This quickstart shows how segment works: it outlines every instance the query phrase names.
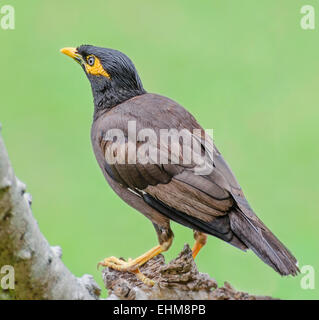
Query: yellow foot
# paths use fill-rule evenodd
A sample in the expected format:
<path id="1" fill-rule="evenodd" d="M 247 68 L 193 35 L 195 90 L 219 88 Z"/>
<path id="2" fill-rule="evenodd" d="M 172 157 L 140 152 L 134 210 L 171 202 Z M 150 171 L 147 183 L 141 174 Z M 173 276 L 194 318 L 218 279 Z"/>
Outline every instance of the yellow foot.
<path id="1" fill-rule="evenodd" d="M 160 253 L 167 250 L 172 240 L 171 238 L 167 241 L 160 245 L 156 246 L 134 260 L 130 259 L 129 258 L 127 262 L 123 260 L 117 258 L 113 256 L 105 259 L 97 265 L 99 266 L 102 265 L 102 266 L 111 268 L 118 271 L 125 272 L 130 272 L 135 274 L 137 278 L 147 285 L 152 286 L 154 285 L 154 281 L 148 278 L 140 272 L 139 267 Z"/>
<path id="2" fill-rule="evenodd" d="M 142 273 L 140 271 L 138 267 L 140 264 L 136 260 L 138 259 L 132 260 L 130 257 L 127 262 L 125 261 L 112 256 L 112 257 L 107 258 L 102 261 L 98 263 L 98 267 L 101 266 L 111 268 L 118 271 L 125 272 L 130 272 L 135 274 L 137 278 L 145 284 L 149 286 L 154 286 L 155 282 L 147 277 Z"/>
<path id="3" fill-rule="evenodd" d="M 127 272 L 132 272 L 138 269 L 138 265 L 131 259 L 128 260 L 128 262 L 124 261 L 113 256 L 112 257 L 106 258 L 102 261 L 98 263 L 98 266 L 102 266 L 111 268 L 118 271 Z"/>
<path id="4" fill-rule="evenodd" d="M 155 285 L 155 282 L 147 277 L 142 273 L 141 273 L 139 269 L 134 270 L 133 272 L 139 280 L 143 282 L 145 284 L 151 287 Z"/>

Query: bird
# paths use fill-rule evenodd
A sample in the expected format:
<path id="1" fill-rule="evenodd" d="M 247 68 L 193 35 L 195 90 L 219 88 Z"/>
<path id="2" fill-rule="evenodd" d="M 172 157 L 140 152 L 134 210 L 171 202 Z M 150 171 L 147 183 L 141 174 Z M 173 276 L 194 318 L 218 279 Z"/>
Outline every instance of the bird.
<path id="1" fill-rule="evenodd" d="M 77 47 L 67 47 L 59 50 L 64 54 L 74 59 L 83 69 L 91 85 L 94 105 L 93 120 L 91 130 L 91 141 L 97 162 L 107 182 L 119 197 L 151 221 L 158 237 L 158 244 L 148 251 L 135 259 L 130 258 L 126 261 L 113 256 L 104 259 L 99 264 L 119 271 L 134 273 L 141 281 L 150 286 L 154 285 L 154 281 L 141 273 L 140 267 L 155 256 L 168 250 L 172 243 L 174 235 L 169 222 L 173 221 L 193 230 L 195 240 L 192 253 L 194 259 L 206 243 L 208 235 L 214 236 L 244 251 L 251 250 L 264 262 L 282 276 L 295 275 L 299 273 L 297 260 L 291 253 L 257 216 L 249 204 L 233 172 L 217 148 L 213 140 L 187 110 L 175 101 L 162 95 L 147 92 L 144 88 L 135 66 L 129 57 L 118 50 L 87 45 L 81 45 Z M 165 136 L 162 132 L 171 133 L 172 129 L 176 133 L 168 136 L 174 143 L 157 137 Z M 196 161 L 188 154 L 194 154 Z M 164 161 L 158 160 L 161 154 Z M 179 136 L 182 131 L 186 134 Z"/>

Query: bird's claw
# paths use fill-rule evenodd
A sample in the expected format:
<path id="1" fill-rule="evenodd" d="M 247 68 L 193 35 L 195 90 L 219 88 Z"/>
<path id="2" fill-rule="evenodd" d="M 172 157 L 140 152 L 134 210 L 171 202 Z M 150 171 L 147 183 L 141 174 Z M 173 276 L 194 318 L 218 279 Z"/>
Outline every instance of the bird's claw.
<path id="1" fill-rule="evenodd" d="M 149 286 L 153 286 L 155 283 L 154 281 L 148 278 L 142 273 L 140 272 L 138 264 L 132 259 L 130 258 L 126 261 L 117 258 L 113 256 L 112 257 L 106 258 L 102 261 L 98 263 L 97 268 L 101 266 L 106 267 L 122 272 L 130 272 L 135 274 L 137 278 L 145 284 Z"/>

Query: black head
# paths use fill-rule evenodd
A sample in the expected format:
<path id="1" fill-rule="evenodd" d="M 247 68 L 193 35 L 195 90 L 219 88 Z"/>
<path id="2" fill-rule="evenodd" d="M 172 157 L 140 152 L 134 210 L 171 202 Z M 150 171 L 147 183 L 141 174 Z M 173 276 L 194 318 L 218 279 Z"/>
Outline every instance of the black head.
<path id="1" fill-rule="evenodd" d="M 135 96 L 146 93 L 133 63 L 126 55 L 117 50 L 98 47 L 87 45 L 83 45 L 77 48 L 65 48 L 61 50 L 61 52 L 71 57 L 81 65 L 87 76 L 91 84 L 94 99 L 95 111 L 108 108 L 111 108 L 120 103 Z"/>

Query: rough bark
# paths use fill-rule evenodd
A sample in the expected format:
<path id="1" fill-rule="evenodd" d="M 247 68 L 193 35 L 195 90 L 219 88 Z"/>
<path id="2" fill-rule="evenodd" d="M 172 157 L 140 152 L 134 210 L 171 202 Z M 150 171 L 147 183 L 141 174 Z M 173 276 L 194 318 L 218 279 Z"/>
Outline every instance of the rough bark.
<path id="1" fill-rule="evenodd" d="M 60 247 L 51 247 L 39 229 L 31 210 L 31 196 L 26 192 L 26 186 L 15 177 L 1 134 L 1 124 L 0 127 L 0 268 L 5 265 L 13 266 L 15 273 L 15 285 L 14 289 L 3 290 L 0 284 L 0 300 L 5 299 L 66 299 L 73 300 L 84 299 L 88 300 L 99 299 L 100 289 L 91 275 L 85 275 L 80 278 L 75 277 L 66 267 L 61 260 L 62 251 Z M 157 282 L 152 289 L 136 279 L 135 274 L 118 272 L 111 269 L 105 268 L 102 272 L 105 285 L 109 292 L 109 299 L 121 299 L 125 300 L 142 299 L 211 299 L 215 300 L 226 299 L 246 300 L 251 299 L 273 299 L 269 297 L 254 296 L 243 292 L 236 291 L 227 283 L 219 289 L 216 282 L 206 274 L 199 273 L 193 259 L 190 247 L 186 244 L 183 250 L 176 259 L 166 264 L 162 255 L 157 256 L 141 267 L 141 271 L 147 276 Z"/>
<path id="2" fill-rule="evenodd" d="M 159 299 L 176 300 L 270 300 L 274 298 L 263 296 L 257 296 L 235 290 L 229 283 L 225 282 L 224 286 L 218 288 L 217 282 L 207 274 L 199 272 L 192 256 L 192 252 L 187 243 L 177 258 L 165 265 L 164 255 L 159 255 L 149 261 L 139 269 L 140 271 L 149 278 L 157 282 L 153 287 L 149 287 L 138 280 L 134 274 L 120 272 L 107 268 L 103 269 L 102 273 L 105 285 L 109 291 L 109 295 L 108 299 L 119 300 L 155 300 Z"/>

